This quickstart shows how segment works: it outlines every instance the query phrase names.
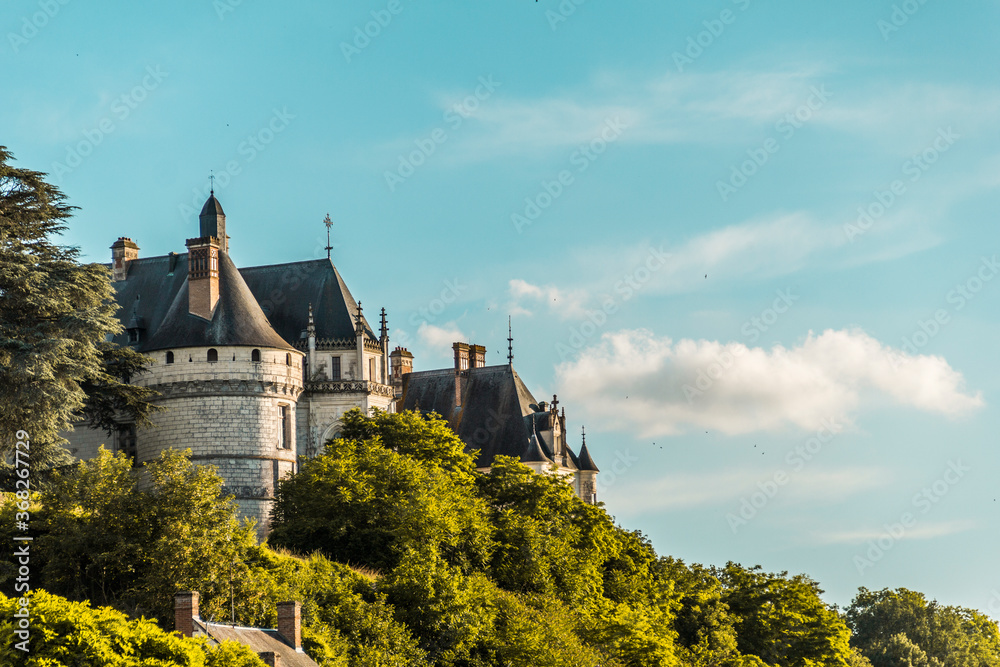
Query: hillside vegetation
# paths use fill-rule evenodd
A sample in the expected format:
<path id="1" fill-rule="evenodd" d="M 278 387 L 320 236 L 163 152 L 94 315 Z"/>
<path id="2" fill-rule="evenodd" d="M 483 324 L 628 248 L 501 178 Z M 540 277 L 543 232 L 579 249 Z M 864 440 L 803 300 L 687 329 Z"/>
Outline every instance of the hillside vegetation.
<path id="1" fill-rule="evenodd" d="M 142 484 L 126 459 L 103 451 L 99 457 L 53 473 L 51 484 L 33 499 L 33 584 L 49 592 L 34 594 L 35 610 L 50 609 L 33 627 L 57 627 L 88 645 L 113 627 L 118 645 L 132 647 L 134 662 L 103 661 L 97 648 L 75 662 L 54 642 L 35 645 L 38 665 L 257 665 L 231 648 L 223 657 L 163 634 L 153 623 L 123 617 L 154 619 L 164 631 L 173 629 L 172 594 L 180 589 L 202 592 L 201 617 L 274 628 L 278 600 L 301 600 L 306 650 L 323 666 L 568 666 L 814 667 L 1000 667 L 1000 639 L 996 624 L 976 611 L 940 606 L 909 590 L 870 592 L 862 589 L 845 614 L 821 601 L 819 585 L 808 577 L 739 566 L 705 567 L 658 555 L 643 534 L 616 526 L 603 507 L 584 504 L 560 479 L 534 473 L 515 460 L 499 458 L 489 474 L 478 474 L 462 443 L 442 419 L 417 413 L 363 415 L 356 411 L 345 416 L 342 435 L 279 487 L 269 545 L 256 544 L 253 528 L 238 522 L 233 500 L 221 496 L 222 482 L 212 469 L 193 465 L 185 452 L 168 452 L 146 467 Z M 14 526 L 14 499 L 9 495 L 0 509 L 0 534 Z M 0 587 L 13 594 L 14 566 L 0 563 Z M 12 613 L 0 617 L 0 642 L 13 644 Z"/>

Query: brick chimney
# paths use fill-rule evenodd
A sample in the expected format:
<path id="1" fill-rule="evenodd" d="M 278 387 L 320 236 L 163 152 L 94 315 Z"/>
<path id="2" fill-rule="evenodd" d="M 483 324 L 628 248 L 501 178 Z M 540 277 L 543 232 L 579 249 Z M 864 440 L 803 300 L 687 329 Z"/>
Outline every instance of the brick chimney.
<path id="1" fill-rule="evenodd" d="M 136 243 L 127 237 L 119 237 L 117 241 L 110 247 L 112 251 L 112 265 L 113 281 L 118 282 L 126 279 L 128 270 L 128 266 L 131 261 L 137 259 L 139 248 Z"/>
<path id="2" fill-rule="evenodd" d="M 219 254 L 220 250 L 219 239 L 215 237 L 202 237 L 187 240 L 188 254 L 189 313 L 210 321 L 219 299 Z"/>
<path id="3" fill-rule="evenodd" d="M 277 630 L 291 647 L 297 650 L 301 649 L 301 603 L 294 601 L 282 602 L 277 604 L 278 622 Z"/>
<path id="4" fill-rule="evenodd" d="M 175 630 L 179 632 L 186 637 L 192 637 L 194 632 L 194 619 L 199 618 L 199 593 L 195 591 L 175 593 Z"/>
<path id="5" fill-rule="evenodd" d="M 261 652 L 257 654 L 263 663 L 269 667 L 281 667 L 281 658 L 279 654 L 272 652 Z"/>

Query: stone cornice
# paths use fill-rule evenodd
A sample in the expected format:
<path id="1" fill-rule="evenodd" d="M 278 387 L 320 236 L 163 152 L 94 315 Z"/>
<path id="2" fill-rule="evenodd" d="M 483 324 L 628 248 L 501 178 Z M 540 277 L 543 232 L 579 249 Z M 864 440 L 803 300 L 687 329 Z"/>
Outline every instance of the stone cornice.
<path id="1" fill-rule="evenodd" d="M 147 385 L 161 394 L 156 400 L 182 397 L 219 396 L 263 396 L 296 399 L 302 391 L 302 387 L 296 383 L 288 382 L 236 379 L 202 379 L 181 381 L 157 383 Z"/>
<path id="2" fill-rule="evenodd" d="M 395 398 L 393 386 L 362 380 L 343 380 L 339 381 L 319 380 L 306 382 L 305 390 L 309 392 L 322 393 L 357 393 L 372 394 L 389 398 Z"/>

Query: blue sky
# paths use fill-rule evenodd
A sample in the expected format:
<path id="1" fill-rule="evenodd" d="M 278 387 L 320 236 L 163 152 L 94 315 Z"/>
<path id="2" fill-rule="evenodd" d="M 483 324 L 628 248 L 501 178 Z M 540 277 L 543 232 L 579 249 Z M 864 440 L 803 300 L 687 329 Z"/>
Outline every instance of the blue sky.
<path id="1" fill-rule="evenodd" d="M 127 4 L 13 0 L 3 4 L 1 142 L 14 152 L 19 165 L 48 172 L 79 209 L 65 238 L 92 261 L 106 261 L 114 238 L 130 235 L 146 257 L 184 250 L 213 171 L 238 266 L 321 257 L 326 213 L 334 219 L 334 260 L 367 311 L 387 307 L 394 343 L 408 345 L 422 370 L 448 364 L 453 339 L 485 344 L 492 363 L 504 360 L 507 316 L 514 318 L 516 367 L 539 399 L 558 392 L 574 433 L 584 424 L 604 481 L 600 495 L 621 524 L 647 532 L 660 552 L 703 563 L 742 562 L 816 577 L 831 602 L 847 605 L 857 588 L 910 587 L 942 601 L 1000 613 L 998 462 L 997 252 L 995 213 L 1000 205 L 998 2 L 885 1 L 810 3 L 784 1 L 634 2 L 353 3 L 213 1 Z"/>

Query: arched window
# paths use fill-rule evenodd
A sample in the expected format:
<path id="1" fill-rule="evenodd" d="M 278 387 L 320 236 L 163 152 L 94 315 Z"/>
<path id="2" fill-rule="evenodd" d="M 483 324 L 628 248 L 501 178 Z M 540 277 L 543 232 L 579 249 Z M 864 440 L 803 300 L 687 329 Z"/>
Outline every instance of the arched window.
<path id="1" fill-rule="evenodd" d="M 292 364 L 292 359 L 290 353 L 286 353 L 286 365 L 291 366 Z"/>
<path id="2" fill-rule="evenodd" d="M 254 362 L 260 362 L 261 360 L 261 354 L 259 349 L 253 349 L 251 355 L 251 361 Z"/>
<path id="3" fill-rule="evenodd" d="M 169 364 L 173 364 L 174 362 L 174 354 L 171 350 L 166 353 L 166 363 Z"/>
<path id="4" fill-rule="evenodd" d="M 213 348 L 208 350 L 207 355 L 207 362 L 218 362 L 218 351 Z"/>

